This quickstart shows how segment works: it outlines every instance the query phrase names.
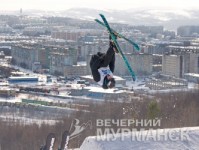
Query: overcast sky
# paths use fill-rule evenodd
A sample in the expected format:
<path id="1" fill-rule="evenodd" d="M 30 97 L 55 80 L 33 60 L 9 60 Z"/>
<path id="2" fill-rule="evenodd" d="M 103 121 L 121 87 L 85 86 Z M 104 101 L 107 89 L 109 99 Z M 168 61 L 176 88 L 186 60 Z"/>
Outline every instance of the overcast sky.
<path id="1" fill-rule="evenodd" d="M 19 10 L 20 8 L 25 9 L 31 9 L 52 10 L 64 10 L 72 8 L 78 8 L 82 7 L 86 8 L 103 9 L 120 10 L 134 8 L 141 8 L 145 7 L 150 8 L 154 7 L 163 8 L 169 8 L 173 9 L 174 8 L 181 9 L 199 8 L 199 0 L 0 0 L 0 10 Z"/>

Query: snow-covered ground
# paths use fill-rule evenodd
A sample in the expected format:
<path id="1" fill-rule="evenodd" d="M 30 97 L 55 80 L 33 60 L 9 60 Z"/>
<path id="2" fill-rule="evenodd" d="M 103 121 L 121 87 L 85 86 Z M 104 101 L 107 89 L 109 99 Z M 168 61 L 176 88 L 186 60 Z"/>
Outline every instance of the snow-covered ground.
<path id="1" fill-rule="evenodd" d="M 145 86 L 145 82 L 147 82 L 142 79 L 138 79 L 140 80 L 132 81 L 126 81 L 126 83 L 127 87 L 132 88 L 135 90 L 151 90 L 149 88 Z"/>
<path id="2" fill-rule="evenodd" d="M 139 79 L 135 81 L 128 81 L 127 79 L 126 83 L 127 87 L 132 88 L 133 88 L 134 91 L 144 91 L 148 93 L 158 93 L 156 92 L 161 93 L 173 92 L 186 91 L 192 90 L 198 88 L 199 88 L 199 85 L 195 83 L 191 82 L 189 82 L 187 87 L 181 87 L 169 89 L 155 90 L 153 90 L 148 87 L 146 87 L 146 81 L 143 79 Z"/>
<path id="3" fill-rule="evenodd" d="M 111 134 L 102 136 L 102 138 L 94 136 L 86 138 L 80 148 L 80 150 L 198 150 L 199 148 L 199 127 L 186 127 L 188 128 L 184 128 L 162 129 L 155 130 L 137 131 L 124 134 L 119 134 L 113 135 Z"/>
<path id="4" fill-rule="evenodd" d="M 40 125 L 44 124 L 53 125 L 59 122 L 60 122 L 60 120 L 50 119 L 43 119 L 33 118 L 29 118 L 24 116 L 20 116 L 12 114 L 5 114 L 7 115 L 3 114 L 5 115 L 0 115 L 0 120 L 8 123 L 13 123 L 15 122 L 25 125 L 35 124 Z"/>

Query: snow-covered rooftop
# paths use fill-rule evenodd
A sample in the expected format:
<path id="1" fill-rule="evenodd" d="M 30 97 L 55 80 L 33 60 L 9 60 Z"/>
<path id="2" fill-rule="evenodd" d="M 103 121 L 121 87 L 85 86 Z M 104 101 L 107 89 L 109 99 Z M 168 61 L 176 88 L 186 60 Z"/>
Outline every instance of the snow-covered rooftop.
<path id="1" fill-rule="evenodd" d="M 84 89 L 87 89 L 91 92 L 106 93 L 122 93 L 123 91 L 122 90 L 116 91 L 115 92 L 115 88 L 111 89 L 103 89 L 102 87 L 98 86 L 91 86 L 87 87 L 84 87 Z"/>
<path id="2" fill-rule="evenodd" d="M 92 79 L 94 78 L 90 75 L 86 75 L 84 76 L 80 76 L 83 78 Z M 124 79 L 123 78 L 118 76 L 114 76 L 114 77 L 116 81 L 119 80 L 126 80 Z"/>
<path id="3" fill-rule="evenodd" d="M 199 77 L 199 74 L 193 73 L 186 73 L 185 75 L 196 77 Z"/>

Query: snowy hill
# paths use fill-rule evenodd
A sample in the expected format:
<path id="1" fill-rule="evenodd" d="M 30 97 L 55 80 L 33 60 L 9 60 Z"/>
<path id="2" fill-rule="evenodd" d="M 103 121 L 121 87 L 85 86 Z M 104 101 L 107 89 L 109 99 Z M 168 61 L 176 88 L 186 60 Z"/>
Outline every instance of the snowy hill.
<path id="1" fill-rule="evenodd" d="M 189 25 L 199 25 L 198 21 L 199 19 L 199 9 L 186 9 L 162 8 L 153 8 L 149 7 L 151 8 L 143 8 L 122 10 L 106 10 L 82 8 L 75 8 L 62 11 L 51 11 L 31 10 L 27 10 L 23 12 L 24 15 L 45 16 L 52 16 L 67 17 L 77 19 L 92 21 L 96 18 L 98 18 L 100 13 L 104 14 L 109 21 L 115 23 L 121 23 L 133 25 L 161 25 L 168 29 L 176 30 L 178 26 Z M 4 12 L 0 11 L 0 14 L 15 14 L 18 12 L 10 12 L 8 11 Z"/>
<path id="2" fill-rule="evenodd" d="M 182 9 L 175 9 L 167 8 L 169 9 L 163 8 L 164 9 L 156 8 L 148 8 L 132 9 L 119 11 L 117 10 L 98 10 L 94 9 L 78 8 L 73 8 L 75 9 L 70 9 L 59 13 L 63 16 L 70 17 L 78 19 L 88 20 L 93 21 L 93 19 L 98 17 L 99 15 L 97 14 L 101 13 L 105 15 L 106 17 L 110 22 L 121 23 L 129 24 L 134 25 L 162 25 L 166 27 L 168 29 L 177 29 L 178 26 L 187 25 L 199 25 L 198 23 L 199 15 L 199 10 L 192 10 L 186 9 L 188 10 Z"/>
<path id="3" fill-rule="evenodd" d="M 188 127 L 186 128 L 180 128 L 151 130 L 141 131 L 139 132 L 137 131 L 126 134 L 125 135 L 119 134 L 114 135 L 110 134 L 106 136 L 100 137 L 102 138 L 96 137 L 87 137 L 80 148 L 80 150 L 198 150 L 199 148 L 199 127 Z"/>
<path id="4" fill-rule="evenodd" d="M 168 29 L 176 30 L 178 26 L 187 25 L 198 25 L 198 18 L 199 10 L 192 10 L 172 9 L 148 8 L 123 10 L 123 11 L 110 10 L 106 10 L 102 11 L 102 10 L 87 9 L 81 8 L 83 9 L 73 8 L 75 9 L 70 9 L 64 12 L 62 12 L 62 15 L 69 17 L 77 18 L 79 19 L 92 20 L 97 17 L 99 13 L 103 13 L 110 22 L 122 23 L 134 25 L 161 25 L 167 28 Z"/>

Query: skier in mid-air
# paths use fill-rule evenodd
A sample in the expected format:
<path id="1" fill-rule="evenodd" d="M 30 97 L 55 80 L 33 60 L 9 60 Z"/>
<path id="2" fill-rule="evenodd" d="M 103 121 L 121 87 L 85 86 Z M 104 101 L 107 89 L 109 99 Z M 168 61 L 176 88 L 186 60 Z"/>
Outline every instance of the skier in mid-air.
<path id="1" fill-rule="evenodd" d="M 111 39 L 110 35 L 109 38 L 109 47 L 106 53 L 103 53 L 99 52 L 91 57 L 90 64 L 91 71 L 93 76 L 93 78 L 98 84 L 102 86 L 103 89 L 114 88 L 115 86 L 115 80 L 113 76 L 113 74 L 115 66 L 115 53 L 118 53 L 118 51 L 116 47 Z"/>

